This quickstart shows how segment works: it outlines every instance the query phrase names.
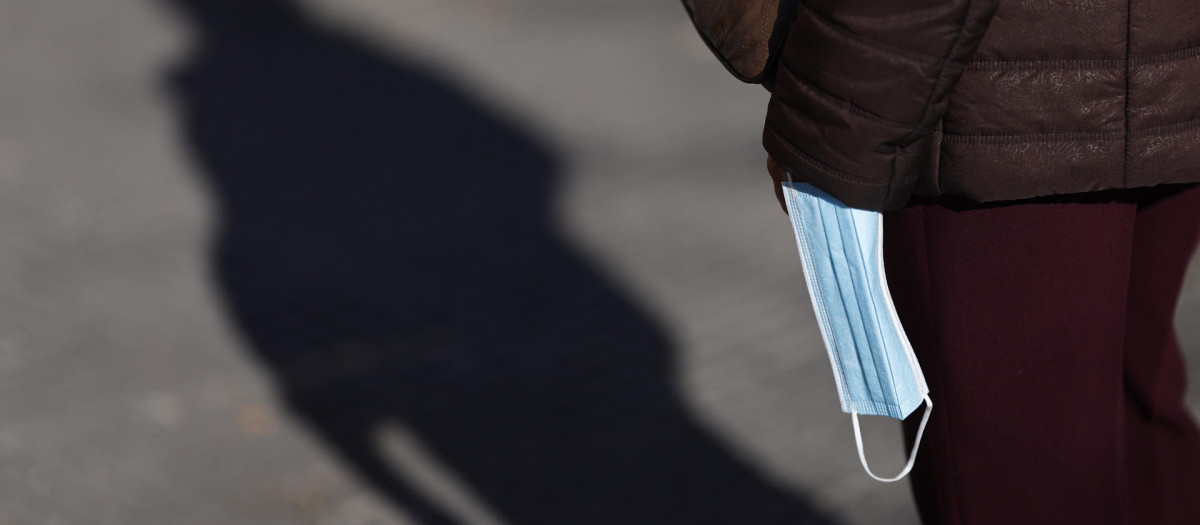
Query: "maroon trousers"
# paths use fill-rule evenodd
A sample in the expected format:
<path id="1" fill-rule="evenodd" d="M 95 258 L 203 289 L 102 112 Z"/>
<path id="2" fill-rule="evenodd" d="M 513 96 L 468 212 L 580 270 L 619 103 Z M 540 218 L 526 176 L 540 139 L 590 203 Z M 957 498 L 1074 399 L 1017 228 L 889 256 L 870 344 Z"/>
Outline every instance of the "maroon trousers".
<path id="1" fill-rule="evenodd" d="M 1200 185 L 1171 185 L 984 205 L 938 199 L 883 213 L 885 266 L 893 300 L 928 381 L 934 408 L 910 482 L 925 524 L 1200 524 L 1200 434 L 1184 403 L 1185 366 L 1174 328 L 1174 315 L 1187 265 L 1200 238 Z M 904 424 L 910 447 L 920 410 Z"/>

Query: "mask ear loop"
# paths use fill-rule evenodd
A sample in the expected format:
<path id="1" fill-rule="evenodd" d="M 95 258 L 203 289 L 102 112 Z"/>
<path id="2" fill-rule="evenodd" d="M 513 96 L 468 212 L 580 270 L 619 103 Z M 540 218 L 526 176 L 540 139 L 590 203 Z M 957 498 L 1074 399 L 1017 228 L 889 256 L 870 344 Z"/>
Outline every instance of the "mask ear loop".
<path id="1" fill-rule="evenodd" d="M 926 408 L 917 432 L 915 441 L 908 461 L 905 467 L 896 477 L 890 478 L 882 478 L 874 474 L 869 467 L 865 456 L 863 443 L 858 418 L 857 410 L 852 405 L 851 410 L 852 419 L 858 453 L 862 464 L 867 473 L 876 480 L 883 482 L 894 482 L 903 479 L 911 470 L 915 462 L 921 441 L 932 410 L 932 401 L 927 394 L 924 398 Z"/>

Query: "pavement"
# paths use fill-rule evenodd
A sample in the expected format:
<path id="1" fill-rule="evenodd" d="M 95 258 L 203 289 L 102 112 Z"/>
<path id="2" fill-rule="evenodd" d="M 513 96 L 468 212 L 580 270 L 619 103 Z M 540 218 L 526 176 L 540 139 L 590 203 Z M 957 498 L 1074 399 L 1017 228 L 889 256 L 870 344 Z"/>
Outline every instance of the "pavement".
<path id="1" fill-rule="evenodd" d="M 0 12 L 0 525 L 730 524 L 916 524 L 907 485 L 877 483 L 862 473 L 806 294 L 791 234 L 771 191 L 759 138 L 768 93 L 730 78 L 699 41 L 677 2 L 522 0 L 336 0 L 233 2 L 202 0 L 8 0 Z M 1200 264 L 1194 260 L 1176 318 L 1194 382 L 1200 370 Z M 871 419 L 863 428 L 871 459 L 881 472 L 900 467 L 904 453 L 894 421 Z"/>

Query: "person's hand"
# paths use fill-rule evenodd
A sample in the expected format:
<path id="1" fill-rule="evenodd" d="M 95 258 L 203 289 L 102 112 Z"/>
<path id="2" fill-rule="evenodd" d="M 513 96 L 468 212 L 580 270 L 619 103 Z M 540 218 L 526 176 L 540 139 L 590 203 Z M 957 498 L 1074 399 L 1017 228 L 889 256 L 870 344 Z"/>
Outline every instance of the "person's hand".
<path id="1" fill-rule="evenodd" d="M 784 213 L 787 214 L 787 208 L 782 188 L 782 183 L 788 181 L 788 176 L 786 170 L 779 166 L 769 154 L 767 160 L 767 169 L 773 180 L 774 191 L 777 198 Z"/>

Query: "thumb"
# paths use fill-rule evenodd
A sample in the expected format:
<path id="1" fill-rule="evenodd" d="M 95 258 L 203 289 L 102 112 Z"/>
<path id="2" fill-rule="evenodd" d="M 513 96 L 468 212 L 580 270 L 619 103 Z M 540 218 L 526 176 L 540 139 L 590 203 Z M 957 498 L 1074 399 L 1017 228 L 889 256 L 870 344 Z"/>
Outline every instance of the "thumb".
<path id="1" fill-rule="evenodd" d="M 773 180 L 774 192 L 781 207 L 785 214 L 787 214 L 787 208 L 782 188 L 782 183 L 787 181 L 788 177 L 787 173 L 772 157 L 768 155 L 767 162 L 767 169 Z"/>

